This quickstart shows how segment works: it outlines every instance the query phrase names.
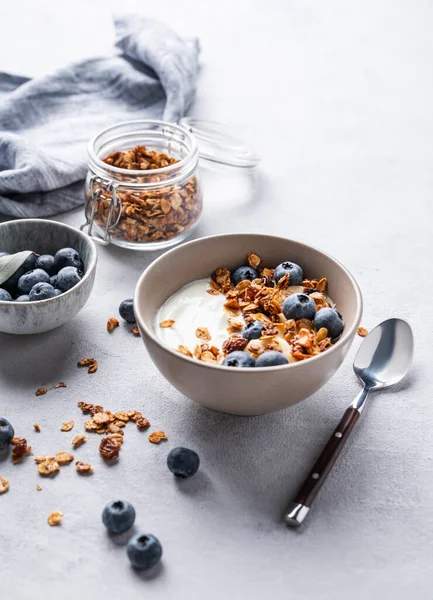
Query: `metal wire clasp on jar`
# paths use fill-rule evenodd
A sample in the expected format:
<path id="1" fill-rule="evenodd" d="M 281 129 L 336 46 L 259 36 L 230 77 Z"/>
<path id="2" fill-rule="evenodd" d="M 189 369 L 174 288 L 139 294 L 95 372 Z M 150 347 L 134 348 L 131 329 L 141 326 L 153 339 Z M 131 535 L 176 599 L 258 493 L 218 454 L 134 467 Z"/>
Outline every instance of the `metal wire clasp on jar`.
<path id="1" fill-rule="evenodd" d="M 112 243 L 129 249 L 150 250 L 169 247 L 184 240 L 198 223 L 202 210 L 202 192 L 197 171 L 199 154 L 197 141 L 190 131 L 178 125 L 156 120 L 143 120 L 123 123 L 106 129 L 90 141 L 88 149 L 89 161 L 89 170 L 86 182 L 86 222 L 81 228 L 97 241 L 104 244 Z"/>

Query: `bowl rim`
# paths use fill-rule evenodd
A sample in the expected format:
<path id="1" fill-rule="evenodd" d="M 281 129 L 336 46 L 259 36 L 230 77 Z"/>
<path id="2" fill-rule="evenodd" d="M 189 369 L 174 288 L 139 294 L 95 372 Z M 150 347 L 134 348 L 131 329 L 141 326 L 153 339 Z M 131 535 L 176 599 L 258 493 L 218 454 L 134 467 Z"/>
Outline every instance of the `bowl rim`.
<path id="1" fill-rule="evenodd" d="M 248 232 L 238 233 L 217 234 L 196 239 L 176 247 L 166 252 L 152 262 L 143 272 L 137 282 L 134 293 L 134 310 L 137 322 L 151 339 L 164 350 L 176 357 L 200 367 L 222 370 L 225 372 L 242 374 L 246 373 L 269 372 L 298 368 L 302 365 L 309 364 L 333 353 L 345 342 L 354 336 L 362 315 L 363 303 L 360 287 L 350 271 L 339 261 L 329 254 L 314 246 L 285 237 L 268 234 Z M 345 273 L 354 288 L 357 306 L 353 325 L 348 329 L 344 328 L 343 333 L 335 344 L 324 352 L 312 357 L 306 361 L 302 361 L 269 367 L 257 367 L 238 369 L 222 365 L 215 365 L 190 358 L 171 348 L 159 339 L 150 327 L 149 328 L 140 314 L 138 302 L 139 291 L 149 271 L 157 266 L 161 260 L 173 254 L 183 247 L 195 245 L 209 239 L 233 237 L 242 237 L 246 238 L 250 236 L 268 238 L 281 242 L 293 242 L 305 248 L 314 250 L 325 256 L 338 265 Z"/>
<path id="2" fill-rule="evenodd" d="M 13 219 L 0 223 L 0 229 L 5 226 L 11 223 L 49 223 L 60 228 L 69 229 L 85 240 L 88 244 L 91 250 L 89 260 L 89 265 L 85 272 L 83 277 L 74 287 L 58 296 L 44 300 L 23 302 L 7 301 L 0 301 L 0 307 L 5 306 L 36 306 L 55 301 L 73 292 L 84 284 L 96 267 L 98 255 L 96 246 L 92 239 L 86 234 L 72 226 L 56 221 L 49 219 L 27 218 L 29 219 Z"/>

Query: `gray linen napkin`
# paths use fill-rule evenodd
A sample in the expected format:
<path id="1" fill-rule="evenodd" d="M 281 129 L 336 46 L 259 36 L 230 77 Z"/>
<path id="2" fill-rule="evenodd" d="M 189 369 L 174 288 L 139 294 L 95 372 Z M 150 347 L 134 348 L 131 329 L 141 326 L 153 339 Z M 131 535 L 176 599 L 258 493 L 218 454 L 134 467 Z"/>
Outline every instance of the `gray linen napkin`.
<path id="1" fill-rule="evenodd" d="M 197 40 L 183 40 L 171 30 L 159 22 L 134 15 L 116 18 L 117 45 L 121 52 L 108 57 L 91 59 L 68 66 L 52 74 L 32 80 L 0 72 L 0 213 L 15 217 L 45 217 L 69 210 L 84 203 L 83 181 L 87 171 L 86 147 L 89 139 L 104 127 L 123 121 L 146 118 L 176 121 L 184 114 L 194 99 L 198 69 L 199 44 Z"/>

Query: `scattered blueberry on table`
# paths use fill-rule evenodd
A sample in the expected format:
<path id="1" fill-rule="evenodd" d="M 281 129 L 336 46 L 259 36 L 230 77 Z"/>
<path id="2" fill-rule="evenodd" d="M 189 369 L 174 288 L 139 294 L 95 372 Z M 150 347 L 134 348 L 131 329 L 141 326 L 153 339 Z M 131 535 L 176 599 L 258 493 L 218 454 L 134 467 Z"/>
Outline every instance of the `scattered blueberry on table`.
<path id="1" fill-rule="evenodd" d="M 71 289 L 80 282 L 84 275 L 84 266 L 81 256 L 74 248 L 62 248 L 53 256 L 48 254 L 38 255 L 31 253 L 21 265 L 7 280 L 0 284 L 0 301 L 31 302 L 54 298 Z M 9 256 L 9 252 L 0 252 L 0 257 Z"/>
<path id="2" fill-rule="evenodd" d="M 121 302 L 119 309 L 119 314 L 126 322 L 131 323 L 135 323 L 136 319 L 134 313 L 133 303 L 133 299 L 129 298 Z"/>
<path id="3" fill-rule="evenodd" d="M 200 461 L 198 454 L 193 450 L 183 447 L 176 447 L 170 451 L 167 457 L 167 465 L 169 469 L 176 477 L 183 478 L 188 478 L 193 476 L 199 469 Z"/>
<path id="4" fill-rule="evenodd" d="M 132 566 L 137 569 L 146 570 L 155 566 L 160 561 L 162 554 L 162 547 L 158 539 L 154 536 L 150 534 L 139 534 L 132 537 L 127 544 L 127 554 Z"/>
<path id="5" fill-rule="evenodd" d="M 117 534 L 123 533 L 130 529 L 134 524 L 136 515 L 134 507 L 127 501 L 118 500 L 110 502 L 104 507 L 102 515 L 102 520 L 107 529 L 110 533 Z"/>
<path id="6" fill-rule="evenodd" d="M 4 418 L 0 418 L 0 451 L 6 449 L 10 444 L 14 436 L 14 430 L 12 426 L 9 421 Z"/>

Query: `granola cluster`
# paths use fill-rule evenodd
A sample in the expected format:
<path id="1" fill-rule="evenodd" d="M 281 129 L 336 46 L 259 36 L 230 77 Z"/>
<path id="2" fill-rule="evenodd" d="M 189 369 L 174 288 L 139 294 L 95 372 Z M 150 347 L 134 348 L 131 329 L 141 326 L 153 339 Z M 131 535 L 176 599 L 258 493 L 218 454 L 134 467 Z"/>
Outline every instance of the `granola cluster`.
<path id="1" fill-rule="evenodd" d="M 110 225 L 117 223 L 110 230 L 114 237 L 130 242 L 153 242 L 169 240 L 190 228 L 199 218 L 202 208 L 202 193 L 196 177 L 192 176 L 187 180 L 172 184 L 168 182 L 168 175 L 163 173 L 151 175 L 147 173 L 141 177 L 136 175 L 120 174 L 116 173 L 116 178 L 123 182 L 117 189 L 117 195 L 121 202 L 120 214 L 114 212 Z M 142 145 L 128 150 L 110 153 L 103 161 L 107 164 L 127 170 L 142 171 L 150 171 L 176 164 L 177 160 L 163 153 L 149 150 Z M 95 221 L 101 228 L 105 229 L 113 196 L 111 189 L 96 180 L 93 185 L 93 196 L 96 200 Z M 128 182 L 139 183 L 155 183 L 155 187 L 136 187 L 128 186 Z M 160 181 L 167 181 L 167 185 L 160 186 Z"/>
<path id="2" fill-rule="evenodd" d="M 270 350 L 280 352 L 291 362 L 295 362 L 307 359 L 324 351 L 333 344 L 325 326 L 316 330 L 312 320 L 304 318 L 296 320 L 284 317 L 282 306 L 287 297 L 293 294 L 307 294 L 316 304 L 316 312 L 333 306 L 326 293 L 327 279 L 304 279 L 297 285 L 290 285 L 290 274 L 287 273 L 277 281 L 274 280 L 274 269 L 264 267 L 260 269 L 261 259 L 257 254 L 252 253 L 248 255 L 248 265 L 257 271 L 258 277 L 252 281 L 244 280 L 234 285 L 231 271 L 224 267 L 219 268 L 212 274 L 207 292 L 212 295 L 224 294 L 225 298 L 224 309 L 227 315 L 227 326 L 228 337 L 220 349 L 212 344 L 212 334 L 205 326 L 197 328 L 195 334 L 199 343 L 191 350 L 183 344 L 176 349 L 186 356 L 206 362 L 220 364 L 228 354 L 237 351 L 246 351 L 256 359 L 263 353 Z M 259 321 L 264 325 L 259 338 L 249 340 L 242 336 L 242 330 L 248 323 Z M 160 322 L 160 328 L 172 327 L 175 323 L 172 319 Z"/>

